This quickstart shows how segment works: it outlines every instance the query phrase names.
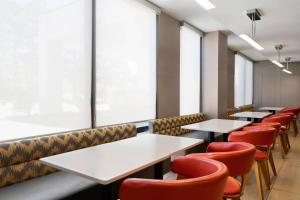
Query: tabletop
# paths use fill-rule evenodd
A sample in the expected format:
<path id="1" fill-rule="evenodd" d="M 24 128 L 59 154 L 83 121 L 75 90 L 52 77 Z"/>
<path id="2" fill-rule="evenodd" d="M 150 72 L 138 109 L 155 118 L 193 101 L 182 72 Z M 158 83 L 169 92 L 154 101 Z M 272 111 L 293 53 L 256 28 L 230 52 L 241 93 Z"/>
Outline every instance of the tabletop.
<path id="1" fill-rule="evenodd" d="M 237 130 L 251 124 L 251 122 L 245 121 L 235 120 L 217 119 L 213 119 L 205 121 L 202 122 L 184 126 L 182 128 L 194 130 L 209 132 L 222 133 L 229 133 L 233 131 Z"/>
<path id="2" fill-rule="evenodd" d="M 173 155 L 198 145 L 204 142 L 203 140 L 189 138 L 169 136 L 154 134 L 143 134 L 135 137 L 91 147 L 40 159 L 42 163 L 60 170 L 78 175 L 90 179 L 103 185 L 107 185 L 160 162 L 169 158 Z"/>
<path id="3" fill-rule="evenodd" d="M 284 109 L 286 107 L 262 107 L 257 110 L 273 111 L 280 111 Z"/>
<path id="4" fill-rule="evenodd" d="M 272 115 L 272 113 L 268 112 L 240 112 L 236 113 L 232 115 L 229 116 L 233 117 L 248 118 L 252 118 L 261 119 L 270 115 Z"/>

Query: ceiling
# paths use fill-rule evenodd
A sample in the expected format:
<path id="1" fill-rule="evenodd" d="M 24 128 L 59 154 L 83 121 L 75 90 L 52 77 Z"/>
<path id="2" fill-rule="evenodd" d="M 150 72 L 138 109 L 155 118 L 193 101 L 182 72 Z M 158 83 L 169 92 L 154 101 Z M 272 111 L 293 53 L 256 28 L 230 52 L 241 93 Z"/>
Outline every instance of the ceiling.
<path id="1" fill-rule="evenodd" d="M 193 0 L 150 0 L 154 3 L 161 7 L 163 11 L 176 18 L 179 20 L 187 21 L 205 32 L 220 30 L 229 33 L 228 40 L 229 47 L 242 53 L 256 61 L 270 59 L 277 59 L 277 53 L 273 47 L 277 44 L 283 44 L 284 46 L 282 53 L 283 57 L 289 56 L 292 57 L 292 61 L 300 61 L 300 1 L 298 0 L 214 0 L 209 0 L 217 7 L 208 11 L 204 9 Z M 245 33 L 251 36 L 251 22 L 245 13 L 247 9 L 258 8 L 262 14 L 262 20 L 257 22 L 257 29 L 255 39 L 260 45 L 264 47 L 264 51 L 257 51 L 237 36 L 239 34 Z"/>

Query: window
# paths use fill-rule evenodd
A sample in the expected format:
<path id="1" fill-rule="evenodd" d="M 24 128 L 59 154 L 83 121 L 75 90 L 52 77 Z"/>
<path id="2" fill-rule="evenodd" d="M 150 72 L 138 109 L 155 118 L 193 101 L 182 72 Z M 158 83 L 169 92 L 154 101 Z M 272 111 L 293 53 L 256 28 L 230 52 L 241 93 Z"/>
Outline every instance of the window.
<path id="1" fill-rule="evenodd" d="M 201 55 L 201 37 L 200 33 L 186 26 L 182 26 L 180 32 L 180 114 L 183 115 L 196 113 L 200 112 L 200 71 L 201 65 L 200 67 Z"/>
<path id="2" fill-rule="evenodd" d="M 152 9 L 144 5 L 137 1 L 127 0 L 97 0 L 96 11 L 96 38 L 96 125 L 100 126 L 130 122 L 147 120 L 155 118 L 156 114 L 156 12 Z"/>
<path id="3" fill-rule="evenodd" d="M 27 136 L 34 134 L 43 134 L 74 129 L 91 127 L 90 101 L 91 65 L 90 61 L 91 53 L 91 2 L 86 0 L 32 0 L 30 1 L 0 1 L 0 16 L 1 23 L 0 30 L 0 108 L 0 132 L 12 137 L 16 134 Z"/>
<path id="4" fill-rule="evenodd" d="M 235 103 L 235 107 L 238 107 L 243 105 L 252 104 L 253 100 L 253 62 L 237 54 L 235 56 Z"/>

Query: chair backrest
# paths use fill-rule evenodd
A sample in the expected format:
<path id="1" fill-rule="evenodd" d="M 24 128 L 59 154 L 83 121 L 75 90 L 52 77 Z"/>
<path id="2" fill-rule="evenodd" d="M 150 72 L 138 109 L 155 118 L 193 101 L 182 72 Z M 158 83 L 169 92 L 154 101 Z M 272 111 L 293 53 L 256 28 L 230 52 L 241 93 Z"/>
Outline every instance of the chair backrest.
<path id="1" fill-rule="evenodd" d="M 280 125 L 279 129 L 277 125 L 276 127 L 269 125 L 260 125 L 258 126 L 248 126 L 243 128 L 242 131 L 247 131 L 256 130 L 260 130 L 266 128 L 270 128 L 270 127 L 275 129 L 276 130 L 275 137 L 273 139 L 273 143 L 275 142 L 277 137 L 279 134 L 281 129 L 281 125 Z"/>
<path id="2" fill-rule="evenodd" d="M 281 125 L 280 123 L 276 122 L 262 122 L 260 123 L 252 123 L 251 126 L 256 126 L 254 127 L 258 126 L 262 126 L 265 127 L 265 126 L 269 127 L 273 127 L 274 128 L 278 131 L 280 131 Z M 247 128 L 246 126 L 245 128 Z"/>
<path id="3" fill-rule="evenodd" d="M 136 136 L 137 133 L 135 125 L 130 124 L 111 127 L 90 129 L 68 132 L 55 135 L 40 137 L 5 143 L 0 143 L 0 187 L 1 187 L 25 181 L 29 179 L 45 175 L 57 171 L 57 170 L 42 164 L 39 160 L 41 158 L 67 152 L 88 147 L 102 144 Z"/>
<path id="4" fill-rule="evenodd" d="M 279 112 L 280 113 L 293 113 L 298 116 L 300 111 L 300 108 L 298 107 L 288 107 L 284 109 Z"/>
<path id="5" fill-rule="evenodd" d="M 277 115 L 273 115 L 262 120 L 263 123 L 268 122 L 277 122 L 281 124 L 283 126 L 288 126 L 291 121 L 294 118 L 290 115 L 282 114 L 275 114 Z"/>
<path id="6" fill-rule="evenodd" d="M 185 129 L 181 128 L 181 126 L 182 126 L 195 123 L 200 122 L 205 120 L 205 117 L 203 113 L 198 113 L 196 114 L 186 115 L 180 116 L 170 117 L 158 119 L 154 120 L 149 123 L 149 131 L 153 133 L 161 134 L 166 135 L 179 136 L 192 131 Z"/>
<path id="7" fill-rule="evenodd" d="M 204 157 L 222 162 L 226 165 L 229 171 L 229 175 L 234 177 L 238 176 L 242 176 L 248 174 L 252 167 L 256 150 L 255 146 L 251 144 L 243 142 L 213 142 L 215 143 L 210 143 L 208 147 L 207 148 L 207 153 L 202 153 L 190 154 L 186 156 L 188 157 L 195 158 Z"/>
<path id="8" fill-rule="evenodd" d="M 228 136 L 228 141 L 233 142 L 246 142 L 252 144 L 256 146 L 271 146 L 273 143 L 274 139 L 276 136 L 276 129 L 271 127 L 260 127 L 262 128 L 257 128 L 252 130 L 242 131 L 237 131 L 230 133 L 229 138 Z"/>
<path id="9" fill-rule="evenodd" d="M 184 157 L 178 157 L 172 164 L 172 171 L 186 177 L 186 179 L 176 180 L 160 180 L 138 179 L 128 179 L 123 182 L 120 189 L 120 200 L 164 200 L 168 199 L 173 200 L 185 200 L 183 199 L 192 200 L 222 200 L 223 192 L 228 174 L 227 167 L 222 163 L 214 160 L 206 159 L 195 159 Z"/>

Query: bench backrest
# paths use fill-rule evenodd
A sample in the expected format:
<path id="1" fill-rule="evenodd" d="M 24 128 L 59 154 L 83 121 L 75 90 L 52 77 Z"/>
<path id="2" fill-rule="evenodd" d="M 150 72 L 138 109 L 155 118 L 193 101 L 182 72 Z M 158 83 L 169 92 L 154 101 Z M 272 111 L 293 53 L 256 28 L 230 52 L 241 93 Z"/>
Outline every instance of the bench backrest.
<path id="1" fill-rule="evenodd" d="M 254 105 L 250 104 L 248 105 L 244 105 L 239 107 L 240 112 L 249 111 L 254 111 Z"/>
<path id="2" fill-rule="evenodd" d="M 200 122 L 205 120 L 205 116 L 201 113 L 197 113 L 197 114 L 186 115 L 180 116 L 170 117 L 158 119 L 151 121 L 150 124 L 149 128 L 151 132 L 159 134 L 175 136 L 179 136 L 187 133 L 192 131 L 185 129 L 181 128 L 181 126 L 182 126 L 195 123 Z"/>
<path id="3" fill-rule="evenodd" d="M 29 179 L 45 175 L 57 171 L 57 170 L 42 164 L 39 160 L 41 158 L 67 152 L 75 150 L 120 140 L 136 136 L 137 133 L 135 125 L 131 124 L 112 127 L 89 129 L 64 133 L 55 135 L 40 137 L 18 141 L 15 141 L 7 143 L 0 143 L 0 187 L 1 187 L 25 181 Z"/>
<path id="4" fill-rule="evenodd" d="M 224 119 L 234 120 L 238 119 L 238 118 L 230 116 L 238 112 L 240 112 L 239 108 L 231 107 L 233 108 L 228 108 L 224 116 Z"/>

